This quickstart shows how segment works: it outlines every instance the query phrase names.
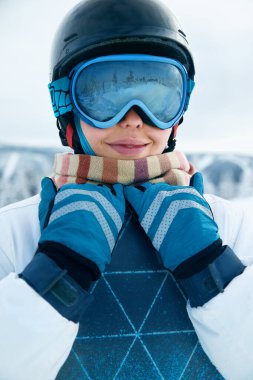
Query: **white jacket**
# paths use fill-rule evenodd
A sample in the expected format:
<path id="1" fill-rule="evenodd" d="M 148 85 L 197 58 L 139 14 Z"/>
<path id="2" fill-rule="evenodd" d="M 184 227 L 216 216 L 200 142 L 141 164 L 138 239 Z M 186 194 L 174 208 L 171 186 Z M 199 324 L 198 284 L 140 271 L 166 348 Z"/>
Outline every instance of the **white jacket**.
<path id="1" fill-rule="evenodd" d="M 0 380 L 50 380 L 55 379 L 56 375 L 68 356 L 78 331 L 78 325 L 64 318 L 49 304 L 42 298 L 25 282 L 17 276 L 27 265 L 31 260 L 36 250 L 40 234 L 38 214 L 39 195 L 0 209 Z M 188 313 L 204 350 L 218 370 L 228 380 L 253 380 L 253 374 L 253 240 L 251 234 L 253 230 L 253 202 L 244 209 L 236 204 L 211 195 L 206 195 L 207 200 L 211 206 L 223 243 L 229 245 L 248 267 L 243 274 L 237 277 L 229 284 L 225 290 L 202 307 L 194 308 L 187 306 Z"/>

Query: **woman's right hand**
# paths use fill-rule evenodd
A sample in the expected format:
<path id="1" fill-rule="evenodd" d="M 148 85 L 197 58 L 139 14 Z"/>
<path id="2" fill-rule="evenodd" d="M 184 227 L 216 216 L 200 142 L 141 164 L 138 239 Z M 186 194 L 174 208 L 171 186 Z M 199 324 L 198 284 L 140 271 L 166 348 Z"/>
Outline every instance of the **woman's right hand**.
<path id="1" fill-rule="evenodd" d="M 64 184 L 57 193 L 53 181 L 47 177 L 42 182 L 41 202 L 39 208 L 39 212 L 42 231 L 39 243 L 39 250 L 45 252 L 53 246 L 58 246 L 57 250 L 60 251 L 62 246 L 63 251 L 70 249 L 74 255 L 78 255 L 95 263 L 101 273 L 105 270 L 105 265 L 109 263 L 111 258 L 111 253 L 113 249 L 124 219 L 125 211 L 125 200 L 123 192 L 123 186 L 119 184 L 114 185 L 110 188 L 104 185 L 84 184 Z"/>

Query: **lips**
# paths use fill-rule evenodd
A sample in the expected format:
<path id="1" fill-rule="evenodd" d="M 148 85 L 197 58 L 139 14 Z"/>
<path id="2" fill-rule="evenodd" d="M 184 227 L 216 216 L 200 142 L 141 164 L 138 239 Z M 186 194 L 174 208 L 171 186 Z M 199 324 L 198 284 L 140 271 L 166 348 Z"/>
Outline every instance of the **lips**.
<path id="1" fill-rule="evenodd" d="M 144 151 L 149 143 L 144 141 L 130 138 L 126 138 L 126 139 L 115 140 L 115 141 L 106 143 L 111 147 L 111 148 L 119 153 L 127 155 L 132 155 L 140 153 Z"/>

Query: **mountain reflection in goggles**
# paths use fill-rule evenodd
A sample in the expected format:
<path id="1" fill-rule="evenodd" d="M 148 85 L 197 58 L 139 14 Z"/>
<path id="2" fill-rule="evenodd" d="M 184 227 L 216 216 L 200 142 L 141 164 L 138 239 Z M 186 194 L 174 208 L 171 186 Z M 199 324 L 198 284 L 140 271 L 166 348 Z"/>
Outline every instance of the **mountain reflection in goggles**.
<path id="1" fill-rule="evenodd" d="M 135 61 L 136 62 L 122 61 L 116 61 L 112 62 L 101 62 L 95 63 L 85 68 L 79 75 L 76 81 L 75 88 L 75 98 L 78 106 L 84 113 L 92 118 L 102 122 L 110 120 L 131 102 L 138 106 L 140 101 L 156 118 L 165 123 L 173 119 L 179 111 L 181 106 L 184 93 L 184 83 L 182 75 L 180 71 L 177 67 L 167 63 L 159 62 Z"/>
<path id="2" fill-rule="evenodd" d="M 121 55 L 101 57 L 79 64 L 74 70 L 72 77 L 70 90 L 75 112 L 86 122 L 94 126 L 101 128 L 107 128 L 117 124 L 133 106 L 138 106 L 156 126 L 162 129 L 170 128 L 174 122 L 178 121 L 186 109 L 190 93 L 188 89 L 189 82 L 193 88 L 194 82 L 188 79 L 186 68 L 175 60 L 168 58 L 134 54 L 136 55 Z"/>
<path id="3" fill-rule="evenodd" d="M 134 54 L 124 55 L 114 55 L 96 58 L 79 64 L 71 71 L 69 76 L 60 78 L 48 85 L 55 117 L 74 111 L 77 117 L 92 126 L 99 128 L 108 128 L 118 123 L 132 107 L 137 107 L 151 124 L 162 129 L 170 128 L 178 122 L 186 110 L 188 105 L 190 96 L 194 86 L 194 81 L 190 79 L 184 66 L 179 62 L 173 59 L 148 55 Z"/>

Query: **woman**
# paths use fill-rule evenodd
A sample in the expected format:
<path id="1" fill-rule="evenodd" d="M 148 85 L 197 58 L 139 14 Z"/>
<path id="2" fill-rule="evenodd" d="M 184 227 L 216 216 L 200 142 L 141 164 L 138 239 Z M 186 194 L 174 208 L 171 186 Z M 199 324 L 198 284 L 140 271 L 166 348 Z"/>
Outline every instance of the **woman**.
<path id="1" fill-rule="evenodd" d="M 185 35 L 168 9 L 154 0 L 95 0 L 80 3 L 68 14 L 58 30 L 53 47 L 51 81 L 49 88 L 62 143 L 71 147 L 75 154 L 57 155 L 53 175 L 43 179 L 41 195 L 1 209 L 0 311 L 1 333 L 1 377 L 5 379 L 54 379 L 68 356 L 80 327 L 89 328 L 87 317 L 91 311 L 91 286 L 102 276 L 106 282 L 105 272 L 112 259 L 119 254 L 122 261 L 138 245 L 138 251 L 153 257 L 167 277 L 170 272 L 177 284 L 188 300 L 187 310 L 202 346 L 211 361 L 226 379 L 251 379 L 253 371 L 250 359 L 252 349 L 252 277 L 251 258 L 252 244 L 248 236 L 249 216 L 234 208 L 229 203 L 214 196 L 203 197 L 202 177 L 188 162 L 182 153 L 174 152 L 176 131 L 183 119 L 194 84 L 194 64 Z M 168 372 L 163 372 L 154 360 L 152 371 L 141 375 L 146 378 L 182 378 L 187 362 L 177 358 L 173 360 Z M 123 355 L 119 368 L 105 374 L 103 378 L 117 378 L 127 357 Z M 141 363 L 136 355 L 128 378 L 141 378 L 133 369 Z M 144 344 L 139 330 L 134 328 L 134 341 L 128 348 L 127 355 L 137 339 Z M 98 353 L 90 346 L 89 360 Z M 161 359 L 166 360 L 166 353 L 161 345 Z M 92 304 L 97 305 L 104 300 L 96 298 Z M 103 321 L 103 308 L 97 320 Z M 86 378 L 92 376 L 83 368 Z M 108 359 L 108 369 L 114 365 Z M 93 378 L 100 378 L 94 371 Z M 177 372 L 179 364 L 183 370 Z"/>

